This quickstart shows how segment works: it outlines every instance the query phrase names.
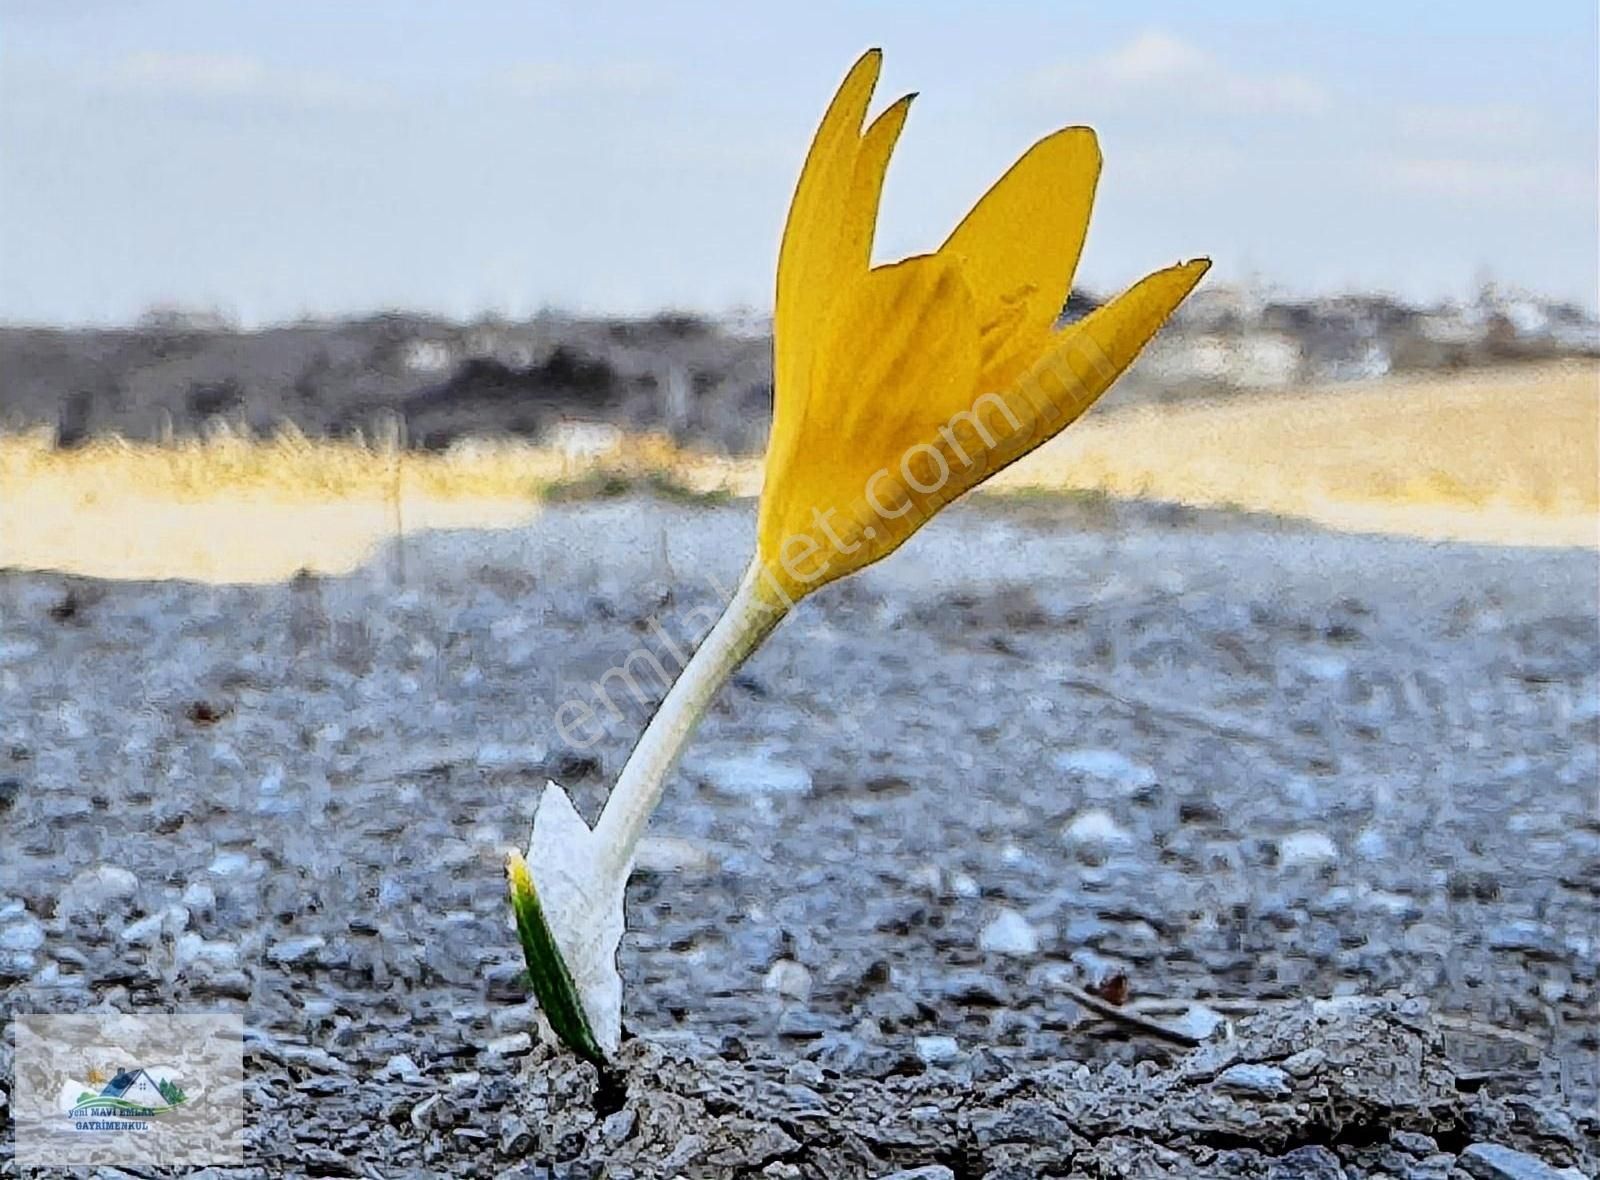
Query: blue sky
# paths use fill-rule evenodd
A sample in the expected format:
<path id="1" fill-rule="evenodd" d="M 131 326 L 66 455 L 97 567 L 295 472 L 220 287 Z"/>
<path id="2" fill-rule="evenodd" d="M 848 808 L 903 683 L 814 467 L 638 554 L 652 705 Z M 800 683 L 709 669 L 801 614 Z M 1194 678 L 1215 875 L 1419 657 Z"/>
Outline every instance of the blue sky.
<path id="1" fill-rule="evenodd" d="M 1597 28 L 1593 3 L 1325 4 L 818 3 L 795 5 L 435 2 L 258 3 L 0 0 L 0 320 L 124 323 L 155 303 L 220 307 L 247 323 L 398 307 L 469 317 L 487 311 L 521 316 L 543 306 L 637 314 L 667 305 L 709 311 L 770 306 L 771 272 L 788 196 L 817 117 L 851 60 L 872 44 L 887 52 L 879 105 L 908 90 L 921 91 L 889 177 L 877 251 L 889 258 L 930 248 L 1023 148 L 1057 126 L 1085 122 L 1099 129 L 1106 161 L 1080 282 L 1106 292 L 1177 258 L 1211 254 L 1219 281 L 1254 279 L 1297 293 L 1376 287 L 1418 300 L 1468 294 L 1480 276 L 1595 306 L 1597 277 Z"/>

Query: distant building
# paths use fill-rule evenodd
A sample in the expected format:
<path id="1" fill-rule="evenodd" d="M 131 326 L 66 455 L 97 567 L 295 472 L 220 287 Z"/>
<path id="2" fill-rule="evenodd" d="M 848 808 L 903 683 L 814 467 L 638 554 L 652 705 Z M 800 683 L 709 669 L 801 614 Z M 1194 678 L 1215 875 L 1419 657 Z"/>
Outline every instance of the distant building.
<path id="1" fill-rule="evenodd" d="M 738 308 L 721 318 L 720 325 L 724 332 L 736 338 L 756 340 L 770 337 L 773 332 L 773 320 L 771 314 L 757 311 L 746 307 Z"/>
<path id="2" fill-rule="evenodd" d="M 465 344 L 465 354 L 472 357 L 492 359 L 511 369 L 526 369 L 533 365 L 537 351 L 535 342 L 526 330 L 507 325 L 475 327 L 468 332 Z"/>
<path id="3" fill-rule="evenodd" d="M 1268 301 L 1263 293 L 1243 285 L 1205 283 L 1187 297 L 1174 318 L 1185 330 L 1204 333 L 1239 333 L 1260 325 Z"/>
<path id="4" fill-rule="evenodd" d="M 447 371 L 455 361 L 454 352 L 446 342 L 436 340 L 414 339 L 407 342 L 402 350 L 401 357 L 402 364 L 407 372 L 415 374 L 435 374 Z"/>
<path id="5" fill-rule="evenodd" d="M 1486 327 L 1486 318 L 1476 310 L 1454 304 L 1445 304 L 1419 314 L 1417 318 L 1417 331 L 1423 338 L 1438 344 L 1467 346 L 1474 343 L 1483 337 Z"/>
<path id="6" fill-rule="evenodd" d="M 618 450 L 622 442 L 622 432 L 617 426 L 604 422 L 576 420 L 563 420 L 554 424 L 546 434 L 543 441 L 561 454 L 564 464 L 576 466 L 602 458 Z"/>
<path id="7" fill-rule="evenodd" d="M 1288 333 L 1252 330 L 1236 332 L 1173 333 L 1152 346 L 1144 370 L 1153 379 L 1162 383 L 1223 385 L 1257 389 L 1278 387 L 1293 383 L 1301 373 L 1303 358 L 1300 343 Z"/>

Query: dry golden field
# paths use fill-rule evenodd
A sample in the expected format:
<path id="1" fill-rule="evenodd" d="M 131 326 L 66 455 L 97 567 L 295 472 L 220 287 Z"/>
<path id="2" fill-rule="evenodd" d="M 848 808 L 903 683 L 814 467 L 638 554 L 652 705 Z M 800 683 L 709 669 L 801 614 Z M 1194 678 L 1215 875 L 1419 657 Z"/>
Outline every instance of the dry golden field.
<path id="1" fill-rule="evenodd" d="M 1105 492 L 1301 518 L 1335 529 L 1511 545 L 1593 546 L 1600 495 L 1600 365 L 1574 363 L 1404 382 L 1390 381 L 1297 393 L 1097 412 L 992 482 L 988 495 Z M 59 570 L 95 576 L 253 582 L 279 580 L 303 568 L 332 574 L 356 567 L 389 538 L 424 529 L 519 526 L 535 519 L 552 488 L 588 495 L 644 480 L 673 493 L 753 495 L 759 491 L 760 462 L 689 454 L 652 439 L 629 440 L 610 453 L 580 458 L 520 443 L 479 443 L 440 454 L 396 453 L 355 444 L 306 440 L 291 433 L 270 441 L 224 437 L 167 446 L 107 440 L 69 451 L 55 450 L 44 435 L 0 437 L 0 566 Z"/>
<path id="2" fill-rule="evenodd" d="M 1388 380 L 1329 389 L 1164 408 L 1149 406 L 1089 417 L 996 479 L 997 490 L 1038 489 L 1088 490 L 1299 517 L 1339 530 L 1406 534 L 1431 539 L 1531 545 L 1594 545 L 1600 498 L 1600 364 L 1574 363 L 1407 381 Z"/>

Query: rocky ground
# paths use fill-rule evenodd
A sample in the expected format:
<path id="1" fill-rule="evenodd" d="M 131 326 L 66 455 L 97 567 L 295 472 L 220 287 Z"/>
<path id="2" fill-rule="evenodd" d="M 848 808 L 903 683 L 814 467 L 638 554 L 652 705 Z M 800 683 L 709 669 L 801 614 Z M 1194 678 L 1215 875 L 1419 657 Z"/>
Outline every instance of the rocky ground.
<path id="1" fill-rule="evenodd" d="M 417 536 L 358 575 L 261 588 L 87 582 L 0 572 L 0 986 L 7 1011 L 225 1009 L 246 1017 L 251 1173 L 839 1177 L 1206 1176 L 1335 1178 L 1592 1176 L 1597 1161 L 1596 960 L 1600 840 L 1595 801 L 1600 646 L 1593 553 L 1454 547 L 1317 533 L 1258 519 L 1065 501 L 952 510 L 888 562 L 805 603 L 720 698 L 669 792 L 632 888 L 622 960 L 631 1037 L 611 1077 L 539 1047 L 499 874 L 503 849 L 525 839 L 539 787 L 556 777 L 592 818 L 660 686 L 643 677 L 639 702 L 611 670 L 642 645 L 666 663 L 698 634 L 749 550 L 750 512 L 626 501 L 555 508 L 526 532 Z M 1085 1011 L 1067 992 L 1086 985 L 1209 1039 L 1187 1052 Z M 571 699 L 608 722 L 591 747 L 563 740 L 553 717 Z"/>

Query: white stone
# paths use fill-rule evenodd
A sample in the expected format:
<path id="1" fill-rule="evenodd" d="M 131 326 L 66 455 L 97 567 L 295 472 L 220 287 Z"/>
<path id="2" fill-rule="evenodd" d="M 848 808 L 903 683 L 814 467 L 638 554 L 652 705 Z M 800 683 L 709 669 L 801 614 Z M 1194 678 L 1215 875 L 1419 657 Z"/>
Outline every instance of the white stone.
<path id="1" fill-rule="evenodd" d="M 114 903 L 121 903 L 132 899 L 138 893 L 139 881 L 133 873 L 118 866 L 102 864 L 92 869 L 86 870 L 76 875 L 63 892 L 60 901 L 60 911 L 67 916 L 77 913 L 98 913 Z"/>
<path id="2" fill-rule="evenodd" d="M 481 745 L 475 752 L 476 765 L 486 769 L 500 769 L 522 767 L 538 767 L 548 758 L 548 750 L 543 745 L 511 745 L 489 742 Z"/>
<path id="3" fill-rule="evenodd" d="M 314 958 L 315 954 L 326 946 L 326 939 L 319 935 L 313 935 L 280 940 L 267 947 L 266 956 L 269 961 L 281 964 L 295 964 L 302 963 Z"/>
<path id="4" fill-rule="evenodd" d="M 491 1056 L 504 1057 L 522 1055 L 532 1050 L 532 1040 L 528 1033 L 519 1031 L 491 1040 L 485 1045 L 485 1049 Z"/>
<path id="5" fill-rule="evenodd" d="M 939 866 L 931 862 L 925 862 L 911 870 L 907 877 L 907 883 L 913 887 L 926 890 L 930 892 L 938 892 L 942 882 L 942 873 Z"/>
<path id="6" fill-rule="evenodd" d="M 208 870 L 212 875 L 222 877 L 235 877 L 249 875 L 255 863 L 248 854 L 236 851 L 227 851 L 218 854 L 211 863 Z"/>
<path id="7" fill-rule="evenodd" d="M 1291 1055 L 1283 1060 L 1282 1066 L 1287 1073 L 1296 1078 L 1308 1077 L 1321 1068 L 1326 1061 L 1326 1052 L 1314 1046 Z"/>
<path id="8" fill-rule="evenodd" d="M 635 870 L 665 874 L 691 874 L 712 872 L 719 867 L 718 859 L 704 844 L 690 839 L 668 835 L 647 836 L 641 839 L 635 854 L 634 863 Z"/>
<path id="9" fill-rule="evenodd" d="M 951 891 L 955 896 L 967 899 L 972 899 L 980 896 L 981 890 L 975 879 L 965 872 L 959 872 L 952 875 L 950 882 Z"/>
<path id="10" fill-rule="evenodd" d="M 1338 849 L 1327 835 L 1319 831 L 1307 829 L 1295 832 L 1284 838 L 1279 845 L 1280 866 L 1287 869 L 1302 868 L 1315 868 L 1334 863 L 1339 859 Z"/>
<path id="11" fill-rule="evenodd" d="M 1285 1096 L 1292 1092 L 1293 1087 L 1288 1075 L 1284 1070 L 1274 1066 L 1250 1063 L 1236 1063 L 1223 1070 L 1214 1081 L 1216 1088 L 1251 1097 L 1266 1098 Z"/>
<path id="12" fill-rule="evenodd" d="M 120 937 L 123 942 L 133 945 L 147 945 L 158 940 L 167 918 L 165 911 L 145 917 L 128 925 L 120 932 Z"/>
<path id="13" fill-rule="evenodd" d="M 1383 859 L 1388 851 L 1387 841 L 1381 831 L 1373 827 L 1365 827 L 1357 837 L 1354 846 L 1356 853 L 1365 860 L 1376 861 Z"/>
<path id="14" fill-rule="evenodd" d="M 804 1002 L 810 998 L 813 984 L 811 973 L 804 965 L 790 959 L 778 959 L 767 972 L 763 985 L 765 990 L 786 998 Z"/>
<path id="15" fill-rule="evenodd" d="M 421 1072 L 416 1062 L 410 1055 L 401 1053 L 391 1056 L 379 1074 L 379 1078 L 397 1078 L 404 1081 L 416 1081 L 421 1079 Z"/>
<path id="16" fill-rule="evenodd" d="M 1053 760 L 1054 767 L 1062 773 L 1078 775 L 1129 790 L 1147 788 L 1155 783 L 1157 776 L 1150 766 L 1133 761 L 1117 751 L 1108 749 L 1086 748 L 1058 753 Z"/>
<path id="17" fill-rule="evenodd" d="M 1077 846 L 1087 846 L 1103 848 L 1128 846 L 1132 841 L 1130 834 L 1115 819 L 1110 813 L 1102 809 L 1095 808 L 1081 812 L 1073 818 L 1064 831 L 1063 836 L 1067 843 Z"/>
<path id="18" fill-rule="evenodd" d="M 1415 899 L 1409 896 L 1382 890 L 1363 888 L 1361 895 L 1362 903 L 1366 909 L 1382 912 L 1392 917 L 1403 919 L 1413 919 L 1421 915 L 1422 909 Z"/>
<path id="19" fill-rule="evenodd" d="M 244 760 L 231 744 L 223 741 L 218 741 L 213 744 L 211 755 L 214 762 L 218 765 L 237 772 L 244 772 L 247 768 Z"/>
<path id="20" fill-rule="evenodd" d="M 1196 1003 L 1190 1005 L 1183 1015 L 1172 1022 L 1172 1028 L 1201 1040 L 1208 1040 L 1218 1028 L 1226 1024 L 1226 1018 L 1206 1005 Z"/>
<path id="21" fill-rule="evenodd" d="M 924 1063 L 930 1066 L 948 1064 L 960 1056 L 959 1044 L 954 1037 L 939 1035 L 916 1037 L 914 1042 L 917 1055 Z"/>
<path id="22" fill-rule="evenodd" d="M 438 1106 L 443 1100 L 443 1094 L 433 1094 L 412 1108 L 409 1118 L 414 1127 L 426 1131 L 430 1125 L 434 1108 Z"/>
<path id="23" fill-rule="evenodd" d="M 1038 934 L 1024 916 L 1014 909 L 1006 908 L 1000 910 L 981 930 L 978 941 L 980 949 L 987 953 L 1015 956 L 1029 956 L 1037 953 L 1039 944 Z"/>
<path id="24" fill-rule="evenodd" d="M 178 937 L 175 944 L 175 957 L 177 965 L 180 969 L 202 962 L 216 968 L 227 970 L 237 969 L 239 965 L 239 949 L 236 944 L 222 940 L 207 940 L 194 933 L 185 933 Z"/>
<path id="25" fill-rule="evenodd" d="M 778 762 L 759 755 L 707 759 L 697 766 L 700 775 L 709 786 L 720 793 L 731 796 L 804 795 L 812 791 L 812 779 L 809 771 L 802 766 Z"/>
<path id="26" fill-rule="evenodd" d="M 28 919 L 20 922 L 13 922 L 0 929 L 0 949 L 21 952 L 30 952 L 41 948 L 45 941 L 45 933 L 41 924 L 34 920 Z"/>
<path id="27" fill-rule="evenodd" d="M 25 977 L 33 973 L 37 964 L 37 958 L 34 953 L 27 951 L 0 950 L 0 976 L 8 976 L 16 978 Z M 36 985 L 44 983 L 42 976 L 34 980 Z M 54 968 L 56 964 L 50 963 L 46 969 Z"/>
<path id="28" fill-rule="evenodd" d="M 1348 661 L 1338 656 L 1313 654 L 1302 658 L 1299 663 L 1300 670 L 1309 678 L 1321 682 L 1331 682 L 1343 678 L 1348 671 Z"/>

